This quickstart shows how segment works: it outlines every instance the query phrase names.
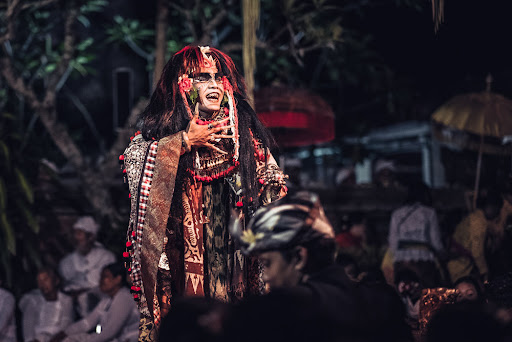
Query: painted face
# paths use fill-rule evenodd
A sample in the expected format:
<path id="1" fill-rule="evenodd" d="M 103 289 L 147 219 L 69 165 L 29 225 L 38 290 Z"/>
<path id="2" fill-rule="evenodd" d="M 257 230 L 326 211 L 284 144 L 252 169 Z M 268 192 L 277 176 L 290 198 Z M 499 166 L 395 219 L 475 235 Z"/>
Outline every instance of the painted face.
<path id="1" fill-rule="evenodd" d="M 259 255 L 259 259 L 263 267 L 263 276 L 262 278 L 265 284 L 269 286 L 271 290 L 279 288 L 285 288 L 297 285 L 301 277 L 300 271 L 296 269 L 294 262 L 287 262 L 279 251 L 268 251 L 270 252 L 265 252 Z"/>
<path id="2" fill-rule="evenodd" d="M 469 283 L 462 282 L 455 287 L 459 292 L 459 294 L 457 298 L 457 301 L 473 301 L 478 299 L 478 295 L 477 291 L 473 285 Z"/>
<path id="3" fill-rule="evenodd" d="M 202 67 L 199 71 L 199 73 L 193 75 L 193 86 L 198 90 L 199 111 L 208 115 L 209 116 L 215 112 L 219 111 L 224 94 L 224 89 L 222 83 L 222 75 L 220 75 L 216 66 L 211 67 Z"/>

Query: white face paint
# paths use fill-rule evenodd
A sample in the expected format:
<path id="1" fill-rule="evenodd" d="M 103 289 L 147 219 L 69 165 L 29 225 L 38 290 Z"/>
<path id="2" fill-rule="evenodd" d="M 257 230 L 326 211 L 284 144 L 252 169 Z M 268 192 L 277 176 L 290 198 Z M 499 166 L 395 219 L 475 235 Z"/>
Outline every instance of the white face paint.
<path id="1" fill-rule="evenodd" d="M 198 90 L 199 111 L 210 116 L 214 113 L 220 110 L 220 108 L 224 94 L 224 88 L 222 82 L 222 77 L 218 72 L 217 66 L 211 67 L 202 67 L 197 74 L 193 75 L 193 86 Z"/>

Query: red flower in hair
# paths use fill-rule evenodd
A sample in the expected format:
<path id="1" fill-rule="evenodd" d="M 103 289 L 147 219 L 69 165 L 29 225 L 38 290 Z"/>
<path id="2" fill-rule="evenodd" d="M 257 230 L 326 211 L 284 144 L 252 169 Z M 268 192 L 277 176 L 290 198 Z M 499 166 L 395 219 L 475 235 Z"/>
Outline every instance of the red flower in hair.
<path id="1" fill-rule="evenodd" d="M 192 88 L 192 82 L 189 78 L 188 75 L 184 74 L 185 75 L 180 76 L 178 80 L 178 83 L 180 91 L 182 91 L 189 92 Z"/>
<path id="2" fill-rule="evenodd" d="M 223 76 L 222 79 L 222 84 L 225 91 L 232 91 L 232 87 L 229 81 L 226 76 Z"/>

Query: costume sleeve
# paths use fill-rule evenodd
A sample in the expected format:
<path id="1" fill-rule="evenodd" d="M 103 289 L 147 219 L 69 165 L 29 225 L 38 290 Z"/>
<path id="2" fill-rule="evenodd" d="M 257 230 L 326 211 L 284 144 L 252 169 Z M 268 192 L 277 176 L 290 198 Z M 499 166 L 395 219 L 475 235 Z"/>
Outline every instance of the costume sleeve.
<path id="1" fill-rule="evenodd" d="M 436 213 L 435 210 L 432 210 L 432 214 L 430 218 L 430 242 L 432 246 L 438 252 L 444 249 L 442 243 L 440 230 L 438 222 L 438 218 Z"/>
<path id="2" fill-rule="evenodd" d="M 104 314 L 105 318 L 101 321 L 102 330 L 100 334 L 89 334 L 86 342 L 104 342 L 113 340 L 120 332 L 130 316 L 132 312 L 131 306 L 133 305 L 133 301 L 131 297 L 123 291 L 113 299 L 112 303 L 108 311 Z"/>
<path id="3" fill-rule="evenodd" d="M 267 204 L 285 196 L 287 192 L 286 183 L 288 176 L 284 174 L 277 164 L 270 151 L 267 151 L 267 157 L 266 164 L 262 156 L 264 156 L 263 152 L 259 151 L 260 155 L 260 159 L 257 163 L 257 177 L 261 185 L 260 194 L 260 199 L 262 204 Z"/>
<path id="4" fill-rule="evenodd" d="M 394 212 L 391 217 L 390 225 L 389 226 L 388 241 L 389 249 L 394 253 L 395 253 L 398 247 L 398 231 L 396 214 Z"/>
<path id="5" fill-rule="evenodd" d="M 482 275 L 488 273 L 487 264 L 485 258 L 485 245 L 486 227 L 486 223 L 485 218 L 484 220 L 472 221 L 470 225 L 470 232 L 469 230 L 470 238 L 470 250 L 480 274 Z"/>

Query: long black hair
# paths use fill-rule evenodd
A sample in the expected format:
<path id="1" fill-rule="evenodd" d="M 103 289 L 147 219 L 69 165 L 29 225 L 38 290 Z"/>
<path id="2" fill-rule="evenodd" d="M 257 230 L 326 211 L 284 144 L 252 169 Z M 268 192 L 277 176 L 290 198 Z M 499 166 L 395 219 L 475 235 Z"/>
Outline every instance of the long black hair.
<path id="1" fill-rule="evenodd" d="M 203 56 L 198 46 L 187 46 L 173 56 L 167 63 L 164 68 L 160 79 L 148 105 L 139 118 L 138 124 L 143 136 L 146 140 L 153 139 L 159 139 L 177 133 L 186 128 L 190 120 L 190 116 L 178 86 L 178 77 L 190 73 L 190 70 L 198 69 L 203 62 Z M 244 79 L 235 66 L 231 58 L 215 48 L 210 48 L 209 53 L 213 58 L 219 71 L 228 79 L 233 88 L 234 103 L 237 107 L 238 117 L 239 141 L 240 145 L 239 154 L 240 170 L 245 203 L 250 198 L 257 200 L 257 189 L 255 152 L 251 134 L 261 142 L 262 146 L 266 151 L 275 147 L 274 139 L 258 118 L 254 110 L 249 103 Z M 192 153 L 186 153 L 180 159 L 176 181 L 179 185 L 186 175 L 186 170 L 193 167 L 193 157 Z"/>

